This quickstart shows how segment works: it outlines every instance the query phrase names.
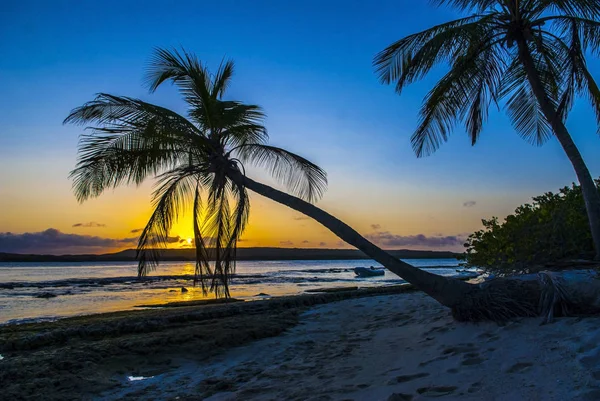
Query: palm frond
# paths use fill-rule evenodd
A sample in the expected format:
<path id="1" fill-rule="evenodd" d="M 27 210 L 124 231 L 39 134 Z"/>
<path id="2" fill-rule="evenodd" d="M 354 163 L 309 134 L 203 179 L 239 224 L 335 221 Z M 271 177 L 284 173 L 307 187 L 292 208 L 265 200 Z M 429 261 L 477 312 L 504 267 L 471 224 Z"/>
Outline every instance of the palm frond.
<path id="1" fill-rule="evenodd" d="M 219 140 L 221 144 L 233 148 L 247 143 L 258 144 L 263 144 L 267 142 L 268 138 L 267 130 L 264 126 L 265 115 L 263 111 L 259 106 L 253 105 L 248 105 L 232 101 L 221 102 L 222 111 L 219 116 L 219 125 L 223 128 L 219 133 Z"/>
<path id="2" fill-rule="evenodd" d="M 227 89 L 229 85 L 234 72 L 234 63 L 232 60 L 222 61 L 214 78 L 214 83 L 212 87 L 212 95 L 215 99 L 222 97 L 224 93 Z"/>
<path id="3" fill-rule="evenodd" d="M 600 3 L 596 0 L 538 0 L 536 5 L 534 8 L 537 13 L 560 13 L 569 16 L 588 18 L 592 19 L 600 17 Z"/>
<path id="4" fill-rule="evenodd" d="M 525 69 L 518 59 L 514 59 L 513 62 L 506 71 L 501 82 L 501 89 L 499 93 L 499 98 L 508 98 L 505 106 L 509 117 L 514 128 L 521 137 L 528 142 L 534 145 L 542 145 L 554 135 L 550 124 L 546 118 L 533 91 L 527 78 Z M 540 76 L 548 76 L 553 73 L 544 74 L 542 68 L 545 64 L 541 62 L 536 63 Z"/>
<path id="5" fill-rule="evenodd" d="M 154 92 L 163 82 L 170 81 L 178 87 L 190 107 L 189 114 L 202 130 L 210 130 L 213 126 L 211 118 L 216 112 L 213 108 L 216 99 L 212 96 L 213 86 L 210 73 L 207 69 L 194 54 L 174 49 L 169 50 L 157 48 L 148 66 L 145 79 L 150 91 Z"/>
<path id="6" fill-rule="evenodd" d="M 552 18 L 559 35 L 553 35 L 550 40 L 564 51 L 559 63 L 568 68 L 562 68 L 567 75 L 565 79 L 566 83 L 563 92 L 559 108 L 559 112 L 562 118 L 566 119 L 567 114 L 573 104 L 576 92 L 588 98 L 594 110 L 600 131 L 600 91 L 596 82 L 587 66 L 585 55 L 586 48 L 600 52 L 600 22 L 587 20 L 576 17 L 557 17 Z"/>
<path id="7" fill-rule="evenodd" d="M 250 209 L 249 198 L 246 190 L 243 186 L 231 183 L 228 193 L 228 198 L 235 203 L 235 207 L 231 213 L 227 227 L 226 236 L 222 236 L 222 245 L 220 255 L 220 270 L 214 277 L 212 287 L 217 289 L 221 288 L 223 293 L 229 297 L 229 281 L 231 274 L 235 273 L 237 256 L 237 244 L 248 222 Z"/>
<path id="8" fill-rule="evenodd" d="M 144 276 L 150 271 L 154 270 L 160 261 L 161 251 L 169 243 L 169 234 L 173 223 L 177 220 L 179 213 L 191 199 L 197 184 L 197 178 L 195 178 L 199 172 L 194 166 L 174 169 L 162 174 L 158 178 L 155 191 L 152 196 L 152 202 L 154 210 L 146 226 L 139 237 L 136 255 L 138 262 L 138 276 Z"/>
<path id="9" fill-rule="evenodd" d="M 499 4 L 499 0 L 430 0 L 432 4 L 439 6 L 448 5 L 459 9 L 463 11 L 473 11 L 481 13 Z"/>
<path id="10" fill-rule="evenodd" d="M 230 208 L 229 200 L 231 195 L 231 184 L 224 175 L 216 175 L 212 178 L 209 190 L 207 209 L 207 213 L 202 230 L 206 236 L 211 237 L 211 249 L 214 262 L 214 273 L 212 278 L 210 290 L 217 296 L 229 297 L 229 279 L 232 273 L 232 265 L 230 259 L 231 251 L 228 247 L 233 231 L 234 223 Z"/>
<path id="11" fill-rule="evenodd" d="M 405 86 L 424 77 L 436 64 L 461 57 L 466 49 L 474 42 L 481 43 L 481 37 L 489 37 L 493 15 L 481 17 L 477 16 L 464 18 L 439 25 L 419 33 L 408 36 L 394 43 L 376 55 L 373 62 L 381 82 L 385 84 L 396 82 L 396 90 L 399 94 Z"/>
<path id="12" fill-rule="evenodd" d="M 201 231 L 200 222 L 202 212 L 201 185 L 200 180 L 198 180 L 194 196 L 193 217 L 194 239 L 196 262 L 194 284 L 200 281 L 203 294 L 206 295 L 208 291 L 206 284 L 206 278 L 214 276 L 210 264 L 210 256 L 206 245 L 207 245 Z"/>
<path id="13" fill-rule="evenodd" d="M 450 71 L 442 78 L 428 94 L 425 100 L 420 113 L 420 124 L 411 138 L 413 148 L 418 157 L 426 156 L 436 151 L 443 142 L 447 141 L 448 136 L 458 121 L 465 119 L 465 124 L 472 144 L 476 143 L 483 124 L 487 117 L 487 110 L 491 102 L 495 100 L 497 90 L 503 71 L 503 59 L 493 45 L 482 51 L 479 46 L 473 45 L 471 51 L 465 56 L 458 58 L 453 64 Z"/>
<path id="14" fill-rule="evenodd" d="M 192 142 L 198 137 L 196 129 L 186 119 L 167 109 L 130 98 L 99 94 L 95 100 L 73 110 L 64 123 L 85 124 L 96 123 L 100 127 L 92 127 L 92 134 L 81 136 L 78 149 L 78 161 L 75 169 L 69 175 L 74 180 L 73 187 L 79 202 L 100 195 L 106 188 L 113 188 L 123 183 L 134 183 L 140 185 L 149 175 L 154 175 L 165 169 L 174 167 L 187 150 Z"/>
<path id="15" fill-rule="evenodd" d="M 508 115 L 517 133 L 524 139 L 531 144 L 541 146 L 554 135 L 551 127 L 540 108 L 539 104 L 528 83 L 523 83 L 512 95 L 508 100 L 506 106 Z"/>
<path id="16" fill-rule="evenodd" d="M 234 154 L 243 162 L 252 164 L 259 167 L 263 167 L 268 169 L 271 175 L 284 185 L 295 195 L 310 202 L 314 202 L 321 198 L 327 186 L 327 177 L 325 171 L 315 164 L 300 156 L 277 147 L 260 144 L 246 144 L 235 149 Z"/>

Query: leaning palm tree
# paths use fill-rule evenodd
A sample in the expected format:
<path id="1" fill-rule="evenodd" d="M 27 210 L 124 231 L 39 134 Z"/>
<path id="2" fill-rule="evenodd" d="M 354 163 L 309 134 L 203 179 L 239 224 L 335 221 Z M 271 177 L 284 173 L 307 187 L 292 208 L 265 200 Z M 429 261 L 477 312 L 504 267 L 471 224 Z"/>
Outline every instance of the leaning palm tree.
<path id="1" fill-rule="evenodd" d="M 525 139 L 534 144 L 541 145 L 554 135 L 559 141 L 572 164 L 582 188 L 597 259 L 600 258 L 600 196 L 588 169 L 565 124 L 576 95 L 583 95 L 589 99 L 600 122 L 600 90 L 586 65 L 586 51 L 600 52 L 600 0 L 432 0 L 437 5 L 448 4 L 473 14 L 400 39 L 375 56 L 374 62 L 381 81 L 386 84 L 395 83 L 398 94 L 411 83 L 424 77 L 435 65 L 449 63 L 450 71 L 440 79 L 424 100 L 419 126 L 410 139 L 418 157 L 431 154 L 445 141 L 457 122 L 463 122 L 472 144 L 476 143 L 486 120 L 489 106 L 505 100 L 505 107 L 516 131 Z"/>
<path id="2" fill-rule="evenodd" d="M 64 122 L 91 126 L 91 131 L 81 136 L 77 166 L 71 173 L 75 195 L 80 202 L 98 196 L 108 189 L 124 184 L 140 184 L 150 177 L 155 177 L 156 185 L 153 195 L 153 212 L 140 236 L 137 248 L 138 273 L 141 277 L 157 267 L 173 223 L 186 205 L 191 206 L 196 258 L 196 277 L 205 293 L 212 290 L 217 296 L 229 297 L 229 280 L 235 269 L 236 245 L 247 223 L 250 208 L 248 190 L 269 198 L 313 218 L 344 240 L 450 308 L 460 301 L 460 296 L 470 287 L 465 283 L 429 273 L 396 259 L 370 242 L 350 227 L 311 203 L 320 198 L 326 188 L 326 174 L 321 168 L 302 157 L 283 149 L 267 145 L 268 136 L 263 124 L 264 114 L 258 106 L 223 99 L 234 71 L 233 62 L 223 62 L 214 76 L 193 54 L 182 51 L 157 49 L 149 68 L 147 81 L 151 93 L 168 80 L 178 87 L 188 107 L 187 118 L 167 109 L 133 98 L 103 94 L 72 111 Z M 246 175 L 246 165 L 264 167 L 290 191 L 292 195 L 253 180 Z"/>
<path id="3" fill-rule="evenodd" d="M 517 316 L 532 316 L 538 314 L 539 299 L 547 299 L 545 310 L 551 310 L 562 298 L 552 292 L 555 286 L 541 285 L 536 281 L 495 280 L 484 286 L 475 285 L 429 273 L 398 260 L 363 237 L 352 228 L 313 204 L 323 193 L 326 187 L 326 175 L 324 171 L 303 157 L 267 144 L 268 137 L 263 124 L 264 115 L 259 107 L 222 99 L 233 74 L 233 62 L 224 62 L 213 76 L 193 54 L 158 49 L 151 64 L 147 77 L 150 90 L 154 92 L 163 82 L 170 81 L 178 87 L 188 106 L 187 118 L 165 108 L 128 97 L 100 94 L 92 101 L 72 111 L 64 122 L 90 125 L 91 131 L 81 137 L 77 166 L 71 173 L 75 195 L 81 201 L 98 196 L 105 190 L 124 184 L 140 184 L 149 177 L 156 177 L 156 188 L 153 194 L 153 211 L 139 239 L 137 250 L 139 275 L 143 276 L 157 266 L 172 225 L 185 205 L 191 206 L 196 256 L 196 276 L 205 292 L 212 291 L 218 296 L 229 297 L 229 280 L 235 269 L 236 244 L 244 230 L 249 214 L 249 190 L 289 207 L 314 219 L 341 238 L 452 310 L 457 320 L 501 320 Z M 245 165 L 264 167 L 293 194 L 287 193 L 256 181 L 246 175 Z M 592 305 L 585 296 L 579 304 Z"/>

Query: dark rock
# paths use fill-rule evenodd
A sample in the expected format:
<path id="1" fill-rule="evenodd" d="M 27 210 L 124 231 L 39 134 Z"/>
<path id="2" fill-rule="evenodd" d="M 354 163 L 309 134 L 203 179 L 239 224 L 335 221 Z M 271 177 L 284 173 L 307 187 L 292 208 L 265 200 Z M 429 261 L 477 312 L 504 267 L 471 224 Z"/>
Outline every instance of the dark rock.
<path id="1" fill-rule="evenodd" d="M 189 290 L 184 287 L 181 287 L 181 292 L 183 293 L 187 293 L 188 291 Z"/>
<path id="2" fill-rule="evenodd" d="M 262 292 L 261 293 L 254 295 L 257 296 L 269 296 L 271 295 Z"/>
<path id="3" fill-rule="evenodd" d="M 42 298 L 47 299 L 56 297 L 57 295 L 54 294 L 49 292 L 45 292 L 36 295 L 36 298 Z"/>

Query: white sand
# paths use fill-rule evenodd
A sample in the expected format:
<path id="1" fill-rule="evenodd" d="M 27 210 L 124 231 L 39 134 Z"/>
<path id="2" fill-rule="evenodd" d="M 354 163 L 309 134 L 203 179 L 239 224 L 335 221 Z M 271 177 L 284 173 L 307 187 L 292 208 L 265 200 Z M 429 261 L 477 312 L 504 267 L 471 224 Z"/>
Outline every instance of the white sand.
<path id="1" fill-rule="evenodd" d="M 463 324 L 453 321 L 448 311 L 420 292 L 349 300 L 316 307 L 304 314 L 299 325 L 280 336 L 263 340 L 231 350 L 206 364 L 197 364 L 190 360 L 177 370 L 163 374 L 150 381 L 156 387 L 150 393 L 158 399 L 202 399 L 201 394 L 208 388 L 206 383 L 223 384 L 222 390 L 206 400 L 425 400 L 434 397 L 445 400 L 600 400 L 600 318 L 566 318 L 549 325 L 539 326 L 540 319 L 525 319 L 502 326 L 491 323 L 479 324 Z"/>

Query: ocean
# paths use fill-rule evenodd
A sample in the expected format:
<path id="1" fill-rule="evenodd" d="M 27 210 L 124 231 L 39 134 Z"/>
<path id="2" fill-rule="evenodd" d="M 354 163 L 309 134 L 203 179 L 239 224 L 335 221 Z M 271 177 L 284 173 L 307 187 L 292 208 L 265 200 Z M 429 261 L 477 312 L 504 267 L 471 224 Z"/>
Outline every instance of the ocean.
<path id="1" fill-rule="evenodd" d="M 204 299 L 201 288 L 193 285 L 194 262 L 164 262 L 146 278 L 138 280 L 136 262 L 90 262 L 86 263 L 0 263 L 0 324 L 22 323 L 36 321 L 48 321 L 71 316 L 135 309 L 137 305 L 160 304 L 168 302 Z M 311 289 L 351 286 L 365 287 L 402 284 L 403 280 L 389 271 L 383 276 L 368 278 L 356 278 L 352 268 L 359 266 L 379 266 L 376 262 L 369 260 L 317 260 L 313 261 L 240 261 L 230 287 L 231 296 L 248 301 L 269 297 L 299 294 Z M 457 259 L 405 259 L 407 263 L 440 275 L 457 276 L 458 263 Z"/>

